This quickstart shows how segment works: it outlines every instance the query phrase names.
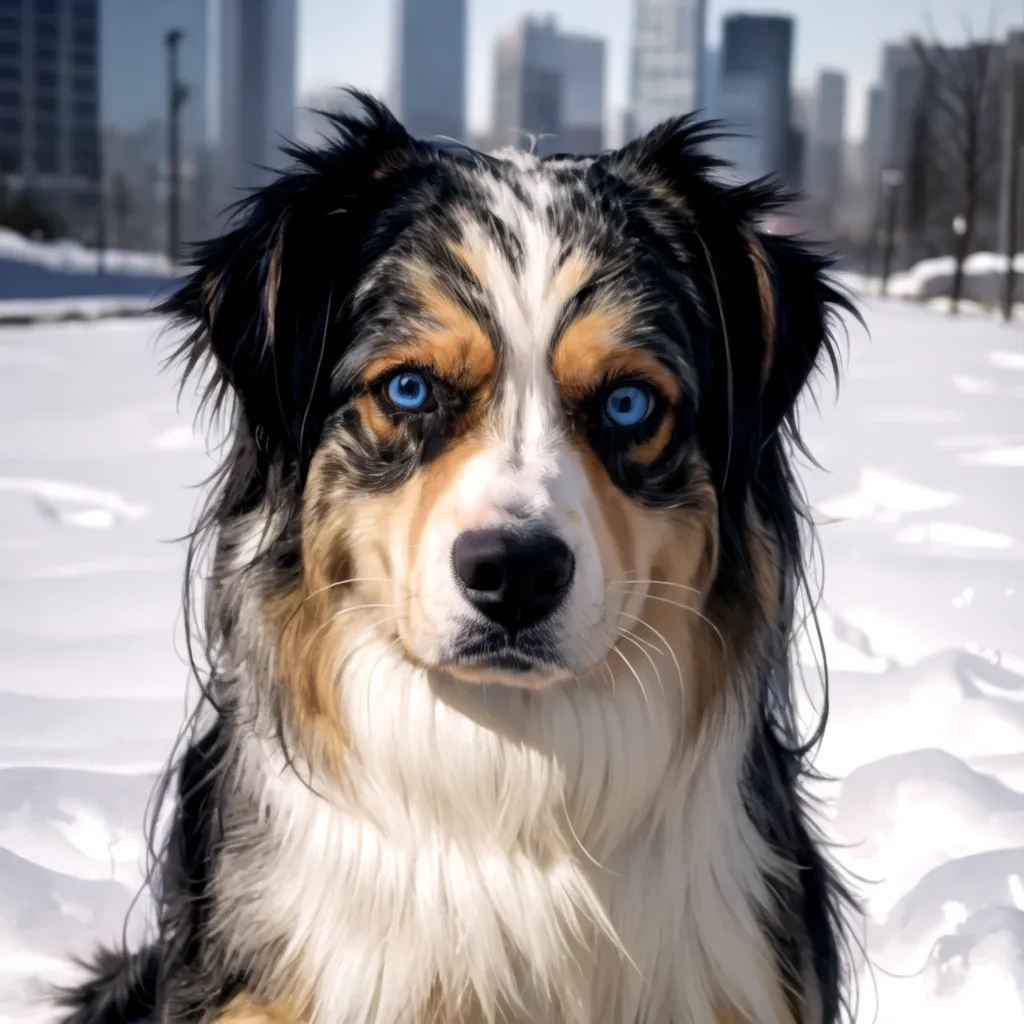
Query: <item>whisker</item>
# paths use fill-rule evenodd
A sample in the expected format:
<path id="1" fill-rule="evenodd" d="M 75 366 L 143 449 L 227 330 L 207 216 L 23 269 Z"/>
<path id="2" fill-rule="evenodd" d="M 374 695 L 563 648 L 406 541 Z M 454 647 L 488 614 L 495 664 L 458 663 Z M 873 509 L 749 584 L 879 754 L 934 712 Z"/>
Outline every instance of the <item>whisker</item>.
<path id="1" fill-rule="evenodd" d="M 627 632 L 629 631 L 619 630 L 620 635 L 625 639 L 631 642 L 641 650 L 645 655 L 650 663 L 655 674 L 657 684 L 663 694 L 665 691 L 658 667 L 649 651 L 647 651 L 640 641 Z"/>
<path id="2" fill-rule="evenodd" d="M 699 589 L 688 585 L 662 580 L 656 580 L 650 579 L 644 580 L 638 579 L 634 580 L 610 580 L 606 581 L 606 586 L 631 586 L 652 585 L 673 587 L 684 590 L 691 593 L 698 594 L 702 593 Z"/>
<path id="3" fill-rule="evenodd" d="M 685 686 L 685 683 L 680 663 L 672 646 L 664 635 L 644 619 L 639 616 L 630 615 L 636 622 L 648 629 L 657 636 L 665 646 L 666 651 L 672 659 L 676 669 L 679 682 L 681 688 Z M 629 614 L 623 612 L 622 615 Z"/>
<path id="4" fill-rule="evenodd" d="M 648 711 L 652 710 L 647 693 L 642 681 L 639 675 L 629 660 L 617 646 L 613 646 L 610 650 L 617 654 L 621 659 L 633 675 L 637 682 L 641 690 Z"/>
<path id="5" fill-rule="evenodd" d="M 402 581 L 385 578 L 369 577 L 355 577 L 334 582 L 318 588 L 305 595 L 289 616 L 285 623 L 286 628 L 310 600 L 324 593 L 339 587 L 362 582 L 377 582 L 390 583 L 397 582 L 409 589 L 407 584 Z"/>
<path id="6" fill-rule="evenodd" d="M 651 650 L 656 654 L 660 655 L 664 655 L 665 651 L 655 644 L 645 640 L 638 635 L 622 627 L 616 627 L 617 632 L 629 638 Z M 630 617 L 627 613 L 621 611 L 618 615 Z"/>
<path id="7" fill-rule="evenodd" d="M 303 658 L 307 655 L 312 644 L 324 631 L 332 626 L 342 617 L 360 611 L 377 608 L 400 608 L 402 605 L 392 604 L 364 604 L 341 609 L 331 614 L 307 639 L 302 651 Z"/>
<path id="8" fill-rule="evenodd" d="M 646 599 L 665 603 L 677 607 L 694 615 L 706 624 L 715 633 L 722 647 L 723 653 L 727 651 L 727 646 L 724 637 L 719 629 L 714 622 L 698 609 L 670 599 L 648 594 Z"/>

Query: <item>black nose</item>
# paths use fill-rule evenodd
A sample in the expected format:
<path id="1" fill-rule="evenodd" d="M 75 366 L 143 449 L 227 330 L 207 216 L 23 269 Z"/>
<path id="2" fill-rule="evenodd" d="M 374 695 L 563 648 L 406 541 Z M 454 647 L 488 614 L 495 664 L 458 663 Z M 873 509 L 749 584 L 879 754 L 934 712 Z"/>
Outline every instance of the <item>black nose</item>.
<path id="1" fill-rule="evenodd" d="M 563 541 L 550 534 L 518 534 L 496 530 L 466 531 L 456 539 L 453 551 L 454 570 L 471 603 L 486 617 L 510 630 L 524 629 L 539 622 L 559 605 L 570 587 L 574 571 L 574 554 Z"/>

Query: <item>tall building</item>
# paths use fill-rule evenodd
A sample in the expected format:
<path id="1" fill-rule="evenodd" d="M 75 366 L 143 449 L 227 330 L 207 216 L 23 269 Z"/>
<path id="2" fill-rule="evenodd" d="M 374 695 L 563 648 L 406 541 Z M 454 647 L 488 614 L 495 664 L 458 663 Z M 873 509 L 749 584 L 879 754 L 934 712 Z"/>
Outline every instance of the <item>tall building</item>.
<path id="1" fill-rule="evenodd" d="M 704 54 L 700 93 L 700 107 L 705 117 L 713 118 L 718 116 L 718 111 L 721 75 L 721 50 L 706 50 Z"/>
<path id="2" fill-rule="evenodd" d="M 630 127 L 633 134 L 643 134 L 665 119 L 696 110 L 702 105 L 701 92 L 705 43 L 706 0 L 636 0 L 630 94 Z"/>
<path id="3" fill-rule="evenodd" d="M 0 169 L 11 192 L 30 192 L 41 206 L 61 220 L 69 233 L 94 244 L 101 232 L 98 90 L 99 0 L 25 0 L 0 5 Z"/>
<path id="4" fill-rule="evenodd" d="M 493 122 L 493 140 L 496 145 L 532 149 L 540 155 L 562 152 L 596 153 L 603 147 L 605 46 L 603 40 L 585 36 L 561 33 L 553 17 L 540 20 L 528 17 L 523 19 L 498 41 L 496 52 Z"/>
<path id="5" fill-rule="evenodd" d="M 427 138 L 439 135 L 464 141 L 466 125 L 467 0 L 397 0 L 395 50 L 393 62 L 392 105 L 407 129 L 415 136 Z"/>
<path id="6" fill-rule="evenodd" d="M 839 71 L 822 71 L 818 77 L 813 95 L 807 132 L 807 172 L 804 184 L 812 209 L 813 221 L 822 232 L 831 233 L 843 185 L 843 164 L 845 137 L 846 77 Z"/>
<path id="7" fill-rule="evenodd" d="M 883 121 L 884 91 L 880 85 L 874 84 L 868 90 L 866 133 L 864 143 L 863 166 L 864 175 L 868 183 L 874 184 L 880 176 L 883 142 Z"/>
<path id="8" fill-rule="evenodd" d="M 186 241 L 203 237 L 213 230 L 215 212 L 212 175 L 212 151 L 215 141 L 215 112 L 212 102 L 211 42 L 217 9 L 215 0 L 175 0 L 174 4 L 133 0 L 101 0 L 100 55 L 100 112 L 103 141 L 104 185 L 109 242 L 120 247 L 164 251 L 167 245 L 168 133 L 169 82 L 166 37 L 171 29 L 182 32 L 177 48 L 178 76 L 187 88 L 187 97 L 179 112 L 179 174 L 181 235 Z"/>
<path id="9" fill-rule="evenodd" d="M 265 182 L 271 169 L 280 168 L 285 161 L 280 149 L 284 141 L 294 138 L 296 106 L 296 53 L 297 9 L 296 0 L 220 0 L 219 200 L 229 202 Z"/>
<path id="10" fill-rule="evenodd" d="M 908 160 L 912 134 L 911 127 L 920 98 L 924 80 L 923 70 L 919 59 L 910 44 L 889 44 L 884 47 L 882 63 L 879 164 L 879 172 L 885 168 L 903 169 Z"/>
<path id="11" fill-rule="evenodd" d="M 719 115 L 732 130 L 742 134 L 742 138 L 723 140 L 719 147 L 735 163 L 737 175 L 744 180 L 768 174 L 778 174 L 794 184 L 800 180 L 801 140 L 793 125 L 792 104 L 792 61 L 794 21 L 786 16 L 733 15 L 724 18 Z"/>
<path id="12" fill-rule="evenodd" d="M 559 149 L 565 152 L 592 154 L 600 152 L 604 146 L 605 92 L 605 41 L 599 38 L 575 34 L 562 34 L 561 39 L 562 58 L 561 130 L 557 139 Z"/>

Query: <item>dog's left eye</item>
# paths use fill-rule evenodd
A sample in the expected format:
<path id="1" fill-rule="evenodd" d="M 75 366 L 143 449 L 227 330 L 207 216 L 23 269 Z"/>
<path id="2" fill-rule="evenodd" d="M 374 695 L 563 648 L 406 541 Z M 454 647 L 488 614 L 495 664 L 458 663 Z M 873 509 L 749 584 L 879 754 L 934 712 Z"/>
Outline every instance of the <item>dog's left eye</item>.
<path id="1" fill-rule="evenodd" d="M 654 403 L 649 389 L 639 384 L 619 385 L 608 393 L 605 403 L 605 414 L 612 424 L 621 427 L 630 427 L 638 425 L 647 417 Z"/>
<path id="2" fill-rule="evenodd" d="M 421 411 L 426 407 L 431 396 L 431 389 L 429 381 L 424 374 L 411 371 L 400 371 L 392 376 L 385 384 L 384 391 L 389 401 L 397 408 L 406 411 Z"/>

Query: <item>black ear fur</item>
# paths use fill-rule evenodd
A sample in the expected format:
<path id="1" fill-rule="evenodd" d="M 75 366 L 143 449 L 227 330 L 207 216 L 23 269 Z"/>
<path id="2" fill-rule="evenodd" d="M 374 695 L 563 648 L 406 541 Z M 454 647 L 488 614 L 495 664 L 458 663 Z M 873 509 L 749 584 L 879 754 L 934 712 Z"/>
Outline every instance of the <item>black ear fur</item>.
<path id="1" fill-rule="evenodd" d="M 207 396 L 217 403 L 229 392 L 236 394 L 250 430 L 259 434 L 261 446 L 284 450 L 292 459 L 304 460 L 317 442 L 316 429 L 329 384 L 332 345 L 337 345 L 350 286 L 362 258 L 366 220 L 376 206 L 374 195 L 391 189 L 418 147 L 382 103 L 355 92 L 362 105 L 361 116 L 328 115 L 338 134 L 325 148 L 287 147 L 284 152 L 296 162 L 293 168 L 237 204 L 234 213 L 235 227 L 223 236 L 193 247 L 193 270 L 183 286 L 159 308 L 192 331 L 175 356 L 184 364 L 185 378 L 198 369 L 208 370 Z"/>
<path id="2" fill-rule="evenodd" d="M 762 399 L 762 432 L 769 437 L 785 422 L 791 422 L 798 398 L 816 369 L 828 368 L 838 378 L 839 362 L 835 334 L 840 314 L 858 315 L 850 299 L 840 291 L 828 276 L 833 261 L 795 238 L 760 233 L 757 240 L 767 259 L 774 322 L 765 325 L 768 342 Z"/>

